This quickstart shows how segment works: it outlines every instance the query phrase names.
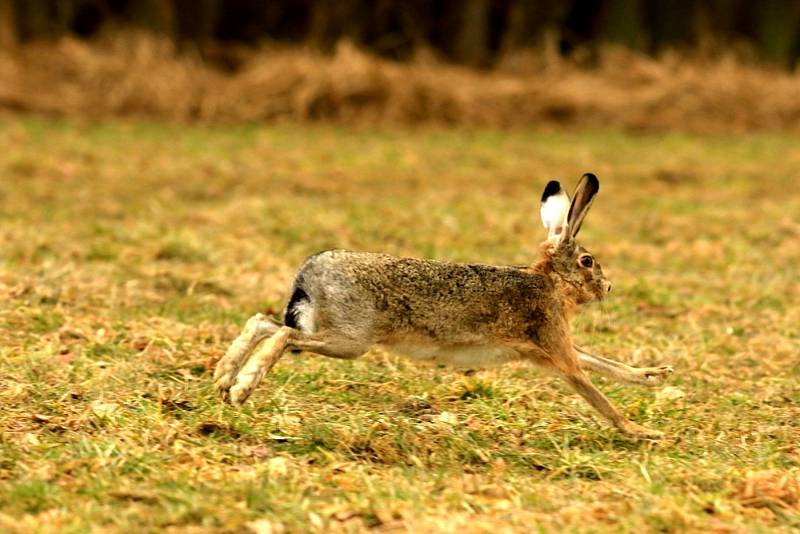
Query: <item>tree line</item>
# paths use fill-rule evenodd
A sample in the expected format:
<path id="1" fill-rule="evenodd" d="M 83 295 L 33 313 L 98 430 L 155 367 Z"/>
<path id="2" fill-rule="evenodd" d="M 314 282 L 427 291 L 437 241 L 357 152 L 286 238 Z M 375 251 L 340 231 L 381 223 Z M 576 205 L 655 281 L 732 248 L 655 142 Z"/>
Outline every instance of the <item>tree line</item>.
<path id="1" fill-rule="evenodd" d="M 15 42 L 26 42 L 68 35 L 89 38 L 124 27 L 142 28 L 172 38 L 182 47 L 201 49 L 208 44 L 275 42 L 306 45 L 329 52 L 343 37 L 381 56 L 405 61 L 422 48 L 434 51 L 451 61 L 477 67 L 490 67 L 508 52 L 540 46 L 547 38 L 565 56 L 578 49 L 591 49 L 599 43 L 617 43 L 652 55 L 668 48 L 724 47 L 733 46 L 755 51 L 761 58 L 793 68 L 800 57 L 800 0 L 605 0 L 183 0 L 0 0 L 0 25 Z"/>

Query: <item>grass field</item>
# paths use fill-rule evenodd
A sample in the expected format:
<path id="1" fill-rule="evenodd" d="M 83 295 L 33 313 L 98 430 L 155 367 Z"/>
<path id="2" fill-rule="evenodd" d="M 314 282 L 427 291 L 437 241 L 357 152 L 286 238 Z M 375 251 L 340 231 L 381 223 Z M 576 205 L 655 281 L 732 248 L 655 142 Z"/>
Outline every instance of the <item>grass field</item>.
<path id="1" fill-rule="evenodd" d="M 577 133 L 460 131 L 346 130 L 328 126 L 196 127 L 139 123 L 86 124 L 5 119 L 0 127 L 0 529 L 8 532 L 161 531 L 175 532 L 240 531 L 247 525 L 255 532 L 363 531 L 773 532 L 800 529 L 800 142 L 791 136 L 699 137 L 675 134 L 633 136 L 607 131 Z M 224 406 L 213 396 L 211 368 L 245 320 L 257 310 L 280 313 L 293 271 L 305 256 L 324 248 L 343 247 L 441 259 L 519 264 L 533 260 L 544 233 L 538 219 L 538 197 L 547 179 L 558 178 L 572 185 L 585 170 L 599 174 L 603 187 L 582 231 L 582 243 L 594 252 L 616 287 L 611 299 L 583 310 L 575 324 L 576 339 L 599 352 L 637 365 L 672 364 L 677 371 L 665 387 L 652 390 L 596 382 L 633 421 L 668 433 L 662 442 L 632 442 L 611 429 L 560 381 L 522 365 L 472 373 L 416 365 L 389 354 L 374 353 L 352 363 L 288 354 L 242 410 Z"/>

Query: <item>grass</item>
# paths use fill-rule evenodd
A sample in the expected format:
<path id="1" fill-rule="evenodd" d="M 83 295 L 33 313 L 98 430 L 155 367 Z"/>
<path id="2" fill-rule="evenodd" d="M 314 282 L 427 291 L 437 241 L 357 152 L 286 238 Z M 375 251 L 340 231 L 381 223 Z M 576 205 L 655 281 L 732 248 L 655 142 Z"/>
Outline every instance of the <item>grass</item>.
<path id="1" fill-rule="evenodd" d="M 149 123 L 82 123 L 8 118 L 0 124 L 0 470 L 0 529 L 13 532 L 156 531 L 193 532 L 250 530 L 264 532 L 393 530 L 405 531 L 736 532 L 792 531 L 800 527 L 800 373 L 799 194 L 800 150 L 795 137 L 771 135 L 702 137 L 677 134 L 633 136 L 606 130 L 579 133 L 345 129 L 328 126 L 190 127 Z M 560 382 L 523 365 L 471 373 L 420 366 L 377 352 L 352 363 L 294 355 L 282 360 L 250 402 L 240 410 L 219 404 L 211 389 L 210 370 L 244 321 L 255 311 L 280 312 L 293 271 L 306 255 L 332 246 L 465 261 L 523 263 L 533 260 L 543 233 L 536 214 L 539 191 L 554 176 L 571 184 L 588 169 L 599 174 L 604 186 L 582 232 L 582 242 L 597 255 L 616 286 L 611 300 L 585 309 L 574 325 L 580 343 L 637 365 L 672 363 L 677 371 L 666 387 L 653 390 L 596 382 L 631 419 L 669 434 L 661 443 L 628 441 L 609 428 Z"/>

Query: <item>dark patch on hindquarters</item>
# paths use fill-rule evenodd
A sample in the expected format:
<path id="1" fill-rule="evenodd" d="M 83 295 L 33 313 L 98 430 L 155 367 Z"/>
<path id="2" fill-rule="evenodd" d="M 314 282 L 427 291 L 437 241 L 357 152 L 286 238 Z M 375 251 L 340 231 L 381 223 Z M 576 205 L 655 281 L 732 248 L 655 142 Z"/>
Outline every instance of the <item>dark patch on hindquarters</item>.
<path id="1" fill-rule="evenodd" d="M 296 307 L 302 302 L 310 302 L 310 299 L 307 293 L 300 287 L 296 287 L 287 305 L 284 320 L 285 325 L 291 328 L 298 329 L 298 322 L 300 310 Z M 298 354 L 302 352 L 301 350 L 293 348 L 288 351 L 293 354 Z"/>
<path id="2" fill-rule="evenodd" d="M 291 328 L 297 329 L 300 310 L 298 310 L 298 305 L 302 302 L 310 302 L 310 299 L 307 293 L 300 287 L 296 287 L 287 305 L 284 320 L 285 325 Z"/>

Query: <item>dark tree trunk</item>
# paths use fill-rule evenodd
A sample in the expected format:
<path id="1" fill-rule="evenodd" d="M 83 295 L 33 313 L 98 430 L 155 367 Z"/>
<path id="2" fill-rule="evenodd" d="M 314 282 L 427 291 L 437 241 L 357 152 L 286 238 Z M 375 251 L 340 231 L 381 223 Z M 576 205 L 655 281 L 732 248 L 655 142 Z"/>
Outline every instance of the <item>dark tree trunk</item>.
<path id="1" fill-rule="evenodd" d="M 488 63 L 489 41 L 489 10 L 490 6 L 488 0 L 464 0 L 459 15 L 460 24 L 455 40 L 454 52 L 456 60 L 467 65 L 478 67 L 484 66 Z"/>
<path id="2" fill-rule="evenodd" d="M 332 51 L 339 40 L 346 37 L 357 43 L 361 43 L 361 34 L 363 27 L 361 20 L 364 8 L 359 0 L 341 0 L 336 2 L 317 1 L 312 4 L 312 10 L 309 37 L 310 42 L 317 48 L 326 52 Z"/>
<path id="3" fill-rule="evenodd" d="M 179 44 L 185 48 L 188 44 L 199 48 L 211 41 L 215 35 L 219 18 L 220 6 L 220 0 L 173 0 L 175 21 L 174 28 L 174 35 Z"/>
<path id="4" fill-rule="evenodd" d="M 12 0 L 0 0 L 0 48 L 5 49 L 9 49 L 16 45 L 18 39 L 13 10 Z"/>
<path id="5" fill-rule="evenodd" d="M 176 27 L 175 6 L 172 2 L 161 0 L 136 0 L 128 3 L 123 12 L 123 16 L 136 26 L 159 34 L 172 35 Z"/>
<path id="6" fill-rule="evenodd" d="M 601 27 L 598 37 L 602 40 L 619 44 L 634 49 L 641 49 L 645 46 L 644 38 L 645 32 L 642 21 L 642 0 L 608 0 L 604 6 Z"/>
<path id="7" fill-rule="evenodd" d="M 800 27 L 800 2 L 794 2 L 788 3 L 781 0 L 764 0 L 757 5 L 755 16 L 757 44 L 761 55 L 768 60 L 787 65 L 790 64 L 791 56 Z"/>
<path id="8" fill-rule="evenodd" d="M 507 13 L 506 29 L 503 36 L 501 47 L 501 52 L 506 53 L 516 50 L 539 46 L 545 30 L 557 28 L 566 13 L 565 3 L 546 1 L 513 0 L 510 4 Z"/>

